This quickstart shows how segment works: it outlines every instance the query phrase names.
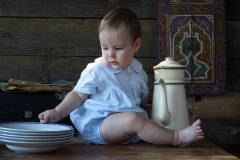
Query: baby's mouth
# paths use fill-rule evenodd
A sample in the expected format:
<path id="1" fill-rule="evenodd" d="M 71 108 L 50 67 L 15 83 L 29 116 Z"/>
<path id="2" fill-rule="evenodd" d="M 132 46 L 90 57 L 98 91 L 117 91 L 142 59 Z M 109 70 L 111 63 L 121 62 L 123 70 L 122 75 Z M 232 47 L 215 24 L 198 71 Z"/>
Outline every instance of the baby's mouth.
<path id="1" fill-rule="evenodd" d="M 119 63 L 115 61 L 110 61 L 109 63 L 115 65 Z"/>

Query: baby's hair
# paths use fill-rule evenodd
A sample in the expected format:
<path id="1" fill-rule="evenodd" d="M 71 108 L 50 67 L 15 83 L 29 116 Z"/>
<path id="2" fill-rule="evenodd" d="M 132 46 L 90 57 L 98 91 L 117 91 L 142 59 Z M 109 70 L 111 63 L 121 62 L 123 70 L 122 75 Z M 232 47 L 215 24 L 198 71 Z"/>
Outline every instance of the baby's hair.
<path id="1" fill-rule="evenodd" d="M 130 35 L 132 39 L 133 43 L 134 43 L 137 38 L 141 38 L 141 28 L 139 20 L 135 13 L 133 13 L 130 9 L 122 7 L 116 7 L 116 8 L 107 13 L 105 16 L 102 20 L 99 27 L 99 35 L 104 29 L 104 31 L 109 30 L 116 30 L 120 28 L 121 27 L 125 27 L 130 30 Z"/>

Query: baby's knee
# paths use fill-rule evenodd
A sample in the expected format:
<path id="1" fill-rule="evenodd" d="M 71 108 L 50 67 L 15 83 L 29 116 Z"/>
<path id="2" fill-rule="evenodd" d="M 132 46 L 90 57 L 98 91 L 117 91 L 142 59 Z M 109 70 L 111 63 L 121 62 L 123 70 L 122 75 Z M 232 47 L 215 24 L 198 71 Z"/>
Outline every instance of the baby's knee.
<path id="1" fill-rule="evenodd" d="M 140 113 L 136 112 L 128 112 L 128 119 L 129 123 L 133 124 L 131 125 L 135 125 L 139 123 L 140 123 L 140 124 L 146 121 L 147 117 Z"/>

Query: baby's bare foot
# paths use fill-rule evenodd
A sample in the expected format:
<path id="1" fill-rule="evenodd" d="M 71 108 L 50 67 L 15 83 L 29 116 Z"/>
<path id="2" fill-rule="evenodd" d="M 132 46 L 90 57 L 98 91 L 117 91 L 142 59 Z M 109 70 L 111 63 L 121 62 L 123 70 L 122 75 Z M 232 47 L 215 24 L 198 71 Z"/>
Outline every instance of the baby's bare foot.
<path id="1" fill-rule="evenodd" d="M 175 131 L 175 134 L 174 145 L 180 147 L 185 147 L 191 143 L 192 143 L 200 139 L 203 139 L 204 137 L 204 132 L 203 134 L 202 130 L 200 126 L 201 122 L 199 119 L 197 120 L 190 126 L 184 129 L 179 131 Z"/>

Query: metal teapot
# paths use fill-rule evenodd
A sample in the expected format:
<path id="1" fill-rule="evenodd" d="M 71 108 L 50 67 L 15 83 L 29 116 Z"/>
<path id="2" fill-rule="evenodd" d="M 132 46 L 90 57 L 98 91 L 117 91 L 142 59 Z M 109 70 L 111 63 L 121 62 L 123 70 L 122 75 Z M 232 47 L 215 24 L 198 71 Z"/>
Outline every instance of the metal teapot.
<path id="1" fill-rule="evenodd" d="M 153 97 L 152 110 L 151 119 L 156 123 L 166 128 L 173 130 L 180 130 L 185 128 L 189 126 L 189 119 L 186 98 L 185 90 L 184 83 L 185 85 L 184 78 L 184 68 L 186 67 L 175 61 L 173 61 L 171 57 L 167 57 L 166 60 L 153 67 L 154 71 L 154 76 L 155 80 L 154 85 L 154 92 Z"/>

